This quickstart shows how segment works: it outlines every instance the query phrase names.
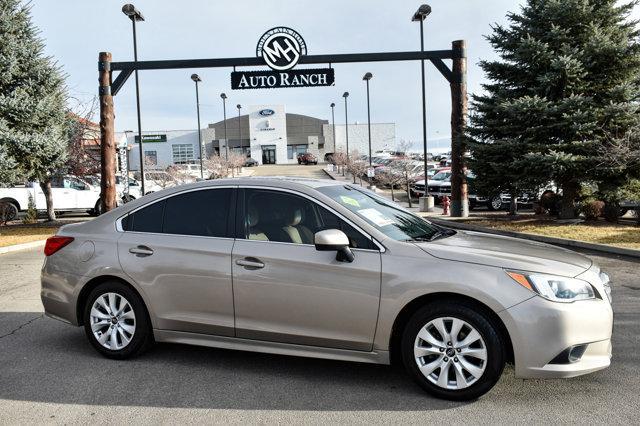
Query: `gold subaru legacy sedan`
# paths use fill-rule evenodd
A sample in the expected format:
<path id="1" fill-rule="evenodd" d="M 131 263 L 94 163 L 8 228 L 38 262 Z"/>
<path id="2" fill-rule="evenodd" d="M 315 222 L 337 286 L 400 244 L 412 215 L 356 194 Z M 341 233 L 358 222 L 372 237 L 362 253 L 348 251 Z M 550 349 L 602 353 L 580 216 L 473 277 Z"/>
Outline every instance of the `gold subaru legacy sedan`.
<path id="1" fill-rule="evenodd" d="M 517 378 L 556 378 L 577 376 L 605 368 L 610 364 L 613 315 L 609 277 L 584 256 L 554 246 L 474 232 L 456 231 L 436 225 L 363 188 L 332 181 L 292 178 L 242 178 L 200 182 L 152 193 L 85 223 L 66 225 L 46 242 L 41 295 L 47 315 L 84 328 L 91 345 L 107 358 L 124 359 L 140 354 L 154 342 L 181 343 L 289 355 L 385 364 L 395 360 L 403 363 L 409 375 L 430 394 L 452 400 L 475 399 L 489 391 L 499 379 L 507 362 L 514 364 Z"/>

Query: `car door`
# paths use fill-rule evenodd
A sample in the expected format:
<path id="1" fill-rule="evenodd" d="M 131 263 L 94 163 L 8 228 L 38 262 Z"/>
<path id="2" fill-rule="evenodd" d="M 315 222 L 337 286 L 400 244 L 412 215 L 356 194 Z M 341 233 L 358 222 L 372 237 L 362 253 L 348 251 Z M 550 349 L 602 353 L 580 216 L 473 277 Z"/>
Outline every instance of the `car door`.
<path id="1" fill-rule="evenodd" d="M 269 341 L 366 351 L 371 351 L 375 332 L 380 297 L 381 261 L 378 246 L 368 237 L 310 198 L 281 190 L 246 188 L 239 191 L 240 208 L 243 221 L 238 221 L 237 238 L 233 253 L 234 299 L 237 337 Z M 350 238 L 355 256 L 354 263 L 336 261 L 336 252 L 317 251 L 313 243 L 313 234 L 319 230 L 341 228 Z"/>
<path id="2" fill-rule="evenodd" d="M 70 210 L 75 209 L 76 203 L 76 190 L 72 188 L 72 181 L 65 177 L 61 177 L 52 179 L 51 187 L 54 209 L 59 210 Z"/>
<path id="3" fill-rule="evenodd" d="M 155 319 L 154 328 L 169 330 L 230 336 L 234 336 L 233 300 L 231 274 L 231 255 L 233 244 L 232 230 L 235 207 L 235 187 L 216 187 L 182 192 L 146 205 L 121 219 L 122 236 L 118 240 L 119 260 L 124 271 L 142 289 Z"/>
<path id="4" fill-rule="evenodd" d="M 93 209 L 95 206 L 99 198 L 99 190 L 94 189 L 87 183 L 79 179 L 72 177 L 64 178 L 69 181 L 71 190 L 75 192 L 75 203 L 74 208 L 79 209 Z"/>

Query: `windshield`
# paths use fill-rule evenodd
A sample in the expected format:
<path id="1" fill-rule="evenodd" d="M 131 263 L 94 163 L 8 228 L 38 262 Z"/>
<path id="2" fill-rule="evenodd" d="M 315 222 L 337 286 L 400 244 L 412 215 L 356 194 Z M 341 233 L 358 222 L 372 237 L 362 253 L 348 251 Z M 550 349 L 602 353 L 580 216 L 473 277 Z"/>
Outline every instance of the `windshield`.
<path id="1" fill-rule="evenodd" d="M 441 181 L 447 180 L 450 177 L 451 173 L 452 172 L 447 171 L 443 171 L 435 174 L 432 178 L 432 180 Z"/>
<path id="2" fill-rule="evenodd" d="M 382 197 L 370 192 L 350 186 L 342 186 L 336 185 L 316 188 L 318 191 L 329 197 L 351 211 L 381 232 L 392 239 L 400 241 L 428 241 L 450 235 L 454 232 L 429 222 L 404 210 L 398 206 Z"/>

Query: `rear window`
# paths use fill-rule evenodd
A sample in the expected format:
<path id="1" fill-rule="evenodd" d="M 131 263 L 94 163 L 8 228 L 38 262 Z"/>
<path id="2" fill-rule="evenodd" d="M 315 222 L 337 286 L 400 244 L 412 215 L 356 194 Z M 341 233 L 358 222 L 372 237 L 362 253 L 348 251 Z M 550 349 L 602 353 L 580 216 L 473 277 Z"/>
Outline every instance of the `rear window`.
<path id="1" fill-rule="evenodd" d="M 163 214 L 165 205 L 165 200 L 157 202 L 134 212 L 123 219 L 122 224 L 123 230 L 127 231 L 157 233 L 161 233 L 162 231 Z"/>

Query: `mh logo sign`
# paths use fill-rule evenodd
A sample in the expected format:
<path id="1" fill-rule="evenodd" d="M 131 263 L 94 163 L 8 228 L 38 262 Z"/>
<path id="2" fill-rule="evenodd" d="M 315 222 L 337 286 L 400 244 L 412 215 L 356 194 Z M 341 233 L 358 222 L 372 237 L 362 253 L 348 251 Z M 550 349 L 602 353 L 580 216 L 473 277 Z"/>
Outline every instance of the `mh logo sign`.
<path id="1" fill-rule="evenodd" d="M 297 32 L 290 28 L 286 27 L 276 27 L 263 34 L 258 43 L 256 50 L 257 56 L 262 56 L 268 66 L 275 71 L 285 71 L 294 67 L 299 61 L 302 55 L 306 55 L 306 45 L 303 39 Z"/>

